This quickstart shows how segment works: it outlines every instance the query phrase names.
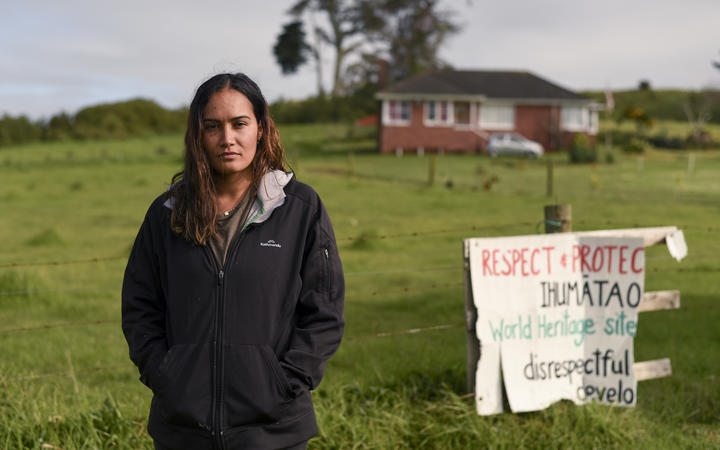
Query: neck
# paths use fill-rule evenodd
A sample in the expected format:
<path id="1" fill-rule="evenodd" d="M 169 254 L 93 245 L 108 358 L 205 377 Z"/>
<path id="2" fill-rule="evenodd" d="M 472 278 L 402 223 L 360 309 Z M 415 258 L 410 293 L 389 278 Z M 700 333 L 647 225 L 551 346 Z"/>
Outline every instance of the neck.
<path id="1" fill-rule="evenodd" d="M 240 201 L 248 190 L 252 182 L 250 174 L 239 173 L 228 176 L 216 176 L 214 181 L 216 193 L 216 204 L 218 211 L 223 211 L 231 209 Z"/>

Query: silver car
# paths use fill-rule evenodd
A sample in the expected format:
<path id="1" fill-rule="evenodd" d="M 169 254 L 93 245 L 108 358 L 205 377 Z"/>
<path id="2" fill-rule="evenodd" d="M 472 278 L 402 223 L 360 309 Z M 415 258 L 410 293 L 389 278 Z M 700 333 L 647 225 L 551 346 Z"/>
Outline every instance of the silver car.
<path id="1" fill-rule="evenodd" d="M 504 133 L 493 133 L 489 138 L 487 146 L 487 150 L 490 156 L 495 157 L 499 155 L 507 155 L 524 156 L 532 158 L 536 158 L 542 156 L 544 152 L 543 146 L 539 143 L 528 139 L 517 133 L 508 132 Z"/>

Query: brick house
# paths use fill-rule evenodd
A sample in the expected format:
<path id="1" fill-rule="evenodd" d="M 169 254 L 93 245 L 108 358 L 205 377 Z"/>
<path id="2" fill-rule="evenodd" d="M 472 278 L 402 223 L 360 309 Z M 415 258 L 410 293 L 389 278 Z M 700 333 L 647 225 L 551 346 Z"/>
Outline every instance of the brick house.
<path id="1" fill-rule="evenodd" d="M 569 146 L 575 134 L 584 133 L 595 143 L 598 125 L 597 105 L 590 99 L 556 85 L 529 72 L 511 71 L 474 71 L 440 70 L 425 73 L 394 84 L 380 91 L 376 96 L 380 103 L 379 149 L 384 154 L 398 151 L 429 152 L 443 151 L 471 153 L 485 151 L 488 137 L 492 132 L 513 131 L 542 144 L 547 152 Z"/>

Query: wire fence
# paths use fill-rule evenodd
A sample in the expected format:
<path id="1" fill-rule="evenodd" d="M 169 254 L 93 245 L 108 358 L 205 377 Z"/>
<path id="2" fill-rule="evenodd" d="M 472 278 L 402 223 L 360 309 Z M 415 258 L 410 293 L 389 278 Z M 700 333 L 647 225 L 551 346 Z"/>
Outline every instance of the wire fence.
<path id="1" fill-rule="evenodd" d="M 450 265 L 434 266 L 399 269 L 391 269 L 367 271 L 344 272 L 344 277 L 379 275 L 407 274 L 414 273 L 429 272 L 458 271 L 462 270 L 461 264 Z M 30 296 L 44 294 L 75 292 L 89 292 L 120 291 L 121 286 L 99 286 L 95 287 L 71 287 L 65 288 L 0 291 L 0 297 L 5 296 Z M 707 273 L 711 273 L 720 272 L 720 267 L 711 267 L 701 266 L 699 267 L 678 267 L 662 268 L 656 267 L 650 268 L 646 268 L 646 271 L 655 273 L 662 272 L 671 272 L 688 273 L 692 272 Z M 666 259 L 668 260 L 672 257 L 665 255 L 655 255 L 653 256 L 647 256 L 646 259 Z M 717 254 L 709 255 L 706 255 L 709 261 L 717 262 Z M 373 296 L 386 291 L 372 292 L 363 293 L 363 294 Z M 392 292 L 408 292 L 408 288 L 403 288 Z M 428 289 L 433 289 L 437 286 L 430 285 Z M 694 259 L 702 258 L 702 256 L 695 256 Z"/>
<path id="2" fill-rule="evenodd" d="M 5 378 L 0 378 L 0 385 L 3 381 L 12 382 L 34 380 L 43 378 L 64 376 L 73 377 L 77 374 L 84 374 L 98 372 L 117 370 L 134 370 L 135 366 L 128 364 L 111 365 L 59 371 L 40 374 L 30 374 L 25 376 Z M 344 342 L 349 342 L 367 339 L 379 338 L 403 335 L 408 335 L 443 330 L 460 327 L 464 325 L 463 323 L 456 323 L 454 324 L 444 324 L 421 328 L 414 328 L 387 332 L 383 332 L 360 336 L 352 336 L 344 339 Z M 99 321 L 95 323 L 105 323 L 109 321 Z"/>
<path id="3" fill-rule="evenodd" d="M 360 240 L 384 240 L 412 238 L 436 235 L 506 229 L 513 227 L 536 227 L 543 222 L 515 222 L 513 223 L 407 232 L 403 233 L 375 235 L 368 234 L 339 238 L 337 242 L 350 242 Z M 395 289 L 362 291 L 347 294 L 346 300 L 380 296 L 424 292 L 432 290 L 463 288 L 464 282 L 455 283 L 434 283 L 404 287 Z M 119 319 L 101 319 L 50 323 L 4 329 L 0 329 L 0 335 L 8 335 L 64 328 L 100 325 L 120 325 Z M 372 334 L 346 337 L 345 341 L 350 342 L 447 330 L 464 326 L 464 322 L 439 324 L 430 326 L 380 332 Z M 434 266 L 346 272 L 345 277 L 403 274 L 445 271 L 459 271 L 463 269 L 460 263 Z M 82 368 L 10 378 L 0 378 L 0 383 L 4 381 L 22 381 L 61 376 L 72 376 L 97 372 L 135 369 L 129 364 Z M 127 260 L 127 256 L 112 256 L 69 260 L 2 263 L 0 268 L 36 267 L 41 266 L 59 266 L 77 264 L 96 264 L 111 261 Z M 89 287 L 88 286 L 51 289 L 0 291 L 0 296 L 16 296 L 71 292 L 120 291 L 120 286 L 107 286 Z M 650 272 L 707 273 L 720 272 L 720 267 L 699 266 L 698 267 L 645 268 Z M 610 221 L 601 224 L 575 220 L 574 225 L 603 227 L 604 226 L 619 226 L 627 228 L 638 228 L 644 226 L 637 224 L 620 224 Z M 720 305 L 698 305 L 679 309 L 674 312 L 681 312 L 719 309 Z M 719 227 L 678 226 L 679 229 L 707 232 L 720 231 Z M 669 258 L 665 255 L 654 255 L 647 258 Z M 716 254 L 707 254 L 706 257 L 716 261 Z M 703 255 L 693 255 L 696 259 Z"/>
<path id="4" fill-rule="evenodd" d="M 421 237 L 444 234 L 464 233 L 478 231 L 498 230 L 519 227 L 535 227 L 545 221 L 525 221 L 523 222 L 513 222 L 501 224 L 494 224 L 452 228 L 446 228 L 431 230 L 414 231 L 392 234 L 381 234 L 363 233 L 356 235 L 337 238 L 337 242 L 352 242 L 360 240 L 386 240 Z M 111 261 L 127 260 L 128 255 L 120 256 L 95 257 L 91 258 L 53 261 L 24 261 L 0 263 L 0 269 L 39 266 L 60 266 L 78 264 L 90 264 Z M 610 221 L 601 222 L 593 221 L 574 220 L 573 225 L 577 226 L 592 227 L 596 229 L 609 226 L 620 228 L 641 228 L 658 226 L 635 223 L 622 223 Z M 720 231 L 720 227 L 712 226 L 684 225 L 677 225 L 678 229 L 689 231 L 714 232 Z"/>
<path id="5" fill-rule="evenodd" d="M 0 335 L 39 331 L 47 330 L 57 328 L 63 328 L 83 326 L 114 324 L 119 327 L 121 323 L 118 319 L 102 319 L 100 320 L 91 320 L 49 323 L 30 326 L 12 328 L 4 329 L 0 329 Z M 465 283 L 446 283 L 444 284 L 433 284 L 424 286 L 420 288 L 406 288 L 394 290 L 378 291 L 371 291 L 346 297 L 346 301 L 355 297 L 388 295 L 417 292 L 423 292 L 433 289 L 450 289 L 462 287 Z M 351 340 L 358 339 L 363 339 L 369 337 L 380 337 L 393 336 L 399 334 L 411 334 L 420 330 L 424 331 L 429 330 L 443 329 L 451 326 L 450 325 L 441 324 L 425 328 L 415 328 L 405 331 L 389 331 L 371 335 L 347 338 Z M 720 304 L 716 305 L 702 305 L 684 306 L 680 308 L 672 310 L 672 312 L 687 312 L 715 310 L 720 309 Z"/>
<path id="6" fill-rule="evenodd" d="M 110 365 L 58 371 L 39 374 L 32 374 L 16 377 L 0 378 L 0 385 L 3 382 L 11 382 L 28 381 L 52 377 L 60 377 L 64 376 L 73 377 L 77 374 L 85 374 L 108 371 L 131 370 L 135 370 L 135 366 L 128 364 Z M 423 327 L 374 333 L 363 335 L 346 337 L 342 342 L 350 342 L 399 336 L 406 335 L 413 335 L 430 332 L 447 330 L 466 326 L 464 322 L 441 324 Z M 27 331 L 31 331 L 56 327 L 113 323 L 119 324 L 118 320 L 107 320 L 103 321 L 92 321 L 57 324 L 53 326 L 46 326 L 32 327 L 9 330 L 1 330 L 0 334 L 10 332 Z M 676 312 L 706 310 L 715 310 L 720 309 L 720 305 L 705 305 L 700 307 L 682 308 L 674 311 Z"/>

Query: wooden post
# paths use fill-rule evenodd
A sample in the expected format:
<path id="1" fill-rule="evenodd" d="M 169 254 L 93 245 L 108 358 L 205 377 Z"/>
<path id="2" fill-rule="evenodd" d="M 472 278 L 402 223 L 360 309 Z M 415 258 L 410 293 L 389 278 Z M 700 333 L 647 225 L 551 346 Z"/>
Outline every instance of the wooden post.
<path id="1" fill-rule="evenodd" d="M 428 180 L 428 185 L 431 186 L 434 184 L 436 171 L 436 157 L 437 155 L 433 153 L 429 159 Z"/>
<path id="2" fill-rule="evenodd" d="M 571 220 L 571 205 L 567 204 L 568 205 L 549 205 L 544 207 L 545 225 L 545 232 L 549 233 L 568 232 L 572 231 Z"/>
<path id="3" fill-rule="evenodd" d="M 354 176 L 356 171 L 355 156 L 354 152 L 349 152 L 348 155 L 348 171 L 350 176 Z"/>
<path id="4" fill-rule="evenodd" d="M 695 170 L 695 154 L 691 152 L 688 156 L 688 176 L 692 176 Z"/>
<path id="5" fill-rule="evenodd" d="M 554 183 L 553 162 L 548 160 L 547 165 L 546 188 L 546 197 L 552 197 L 554 193 Z"/>

